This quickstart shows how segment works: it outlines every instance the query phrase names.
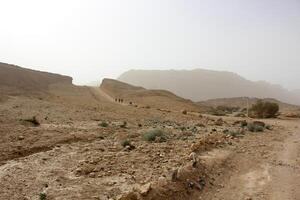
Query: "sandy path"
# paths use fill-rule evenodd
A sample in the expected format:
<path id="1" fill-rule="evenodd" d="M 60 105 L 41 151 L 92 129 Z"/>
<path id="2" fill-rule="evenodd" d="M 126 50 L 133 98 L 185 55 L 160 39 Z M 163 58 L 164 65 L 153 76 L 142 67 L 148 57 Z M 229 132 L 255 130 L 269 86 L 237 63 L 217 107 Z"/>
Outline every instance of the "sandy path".
<path id="1" fill-rule="evenodd" d="M 276 200 L 296 200 L 300 199 L 300 132 L 299 128 L 295 128 L 297 124 L 290 123 L 292 124 L 287 124 L 288 127 L 293 129 L 294 125 L 294 130 L 290 131 L 290 136 L 288 137 L 283 145 L 283 150 L 277 154 L 277 163 L 270 169 L 271 173 L 272 180 L 269 185 L 268 190 L 269 188 L 270 194 L 269 199 Z"/>
<path id="2" fill-rule="evenodd" d="M 284 131 L 280 131 L 275 135 L 265 133 L 261 135 L 261 140 L 257 139 L 251 138 L 238 148 L 235 151 L 229 163 L 230 169 L 225 169 L 223 179 L 218 182 L 215 189 L 200 197 L 200 199 L 227 200 L 300 200 L 300 131 L 299 129 L 300 121 L 280 121 L 279 124 L 285 127 Z"/>
<path id="3" fill-rule="evenodd" d="M 109 95 L 104 91 L 101 88 L 97 87 L 90 87 L 90 91 L 92 95 L 96 100 L 101 101 L 105 100 L 110 102 L 113 103 L 120 105 L 128 105 L 124 102 L 122 103 L 116 102 L 114 98 Z"/>
<path id="4" fill-rule="evenodd" d="M 101 88 L 97 87 L 89 87 L 90 91 L 92 95 L 96 100 L 100 101 L 104 99 L 105 100 L 113 103 L 117 103 L 113 98 L 104 92 Z"/>

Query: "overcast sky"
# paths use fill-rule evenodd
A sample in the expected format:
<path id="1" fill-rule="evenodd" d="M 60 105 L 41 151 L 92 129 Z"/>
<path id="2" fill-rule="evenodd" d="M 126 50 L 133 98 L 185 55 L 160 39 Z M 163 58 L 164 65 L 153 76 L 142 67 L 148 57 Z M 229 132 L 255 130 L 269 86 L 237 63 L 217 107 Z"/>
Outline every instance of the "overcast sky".
<path id="1" fill-rule="evenodd" d="M 186 69 L 201 68 L 231 71 L 235 72 L 251 80 L 264 80 L 282 85 L 287 88 L 292 89 L 300 88 L 300 0 L 294 0 L 25 0 L 0 0 L 0 61 L 35 69 L 59 73 L 72 76 L 75 83 L 80 84 L 98 80 L 104 77 L 115 78 L 123 72 L 130 69 Z"/>

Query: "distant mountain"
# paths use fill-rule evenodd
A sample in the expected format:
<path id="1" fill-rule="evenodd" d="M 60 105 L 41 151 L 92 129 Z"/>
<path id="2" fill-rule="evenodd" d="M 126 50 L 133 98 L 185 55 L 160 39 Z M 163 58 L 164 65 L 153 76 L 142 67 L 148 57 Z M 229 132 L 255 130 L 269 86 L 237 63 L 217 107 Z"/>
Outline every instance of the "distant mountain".
<path id="1" fill-rule="evenodd" d="M 54 84 L 60 83 L 67 84 L 72 84 L 72 78 L 67 76 L 45 72 L 38 71 L 24 68 L 14 65 L 12 65 L 4 63 L 0 63 L 0 88 L 12 91 L 15 89 L 15 90 L 38 91 L 47 89 L 49 85 Z"/>
<path id="2" fill-rule="evenodd" d="M 300 89 L 296 90 L 293 90 L 294 95 L 296 95 L 300 100 Z"/>
<path id="3" fill-rule="evenodd" d="M 278 85 L 274 85 L 263 81 L 254 82 L 246 79 L 232 72 L 216 71 L 200 69 L 193 70 L 131 70 L 124 73 L 120 76 L 118 80 L 131 84 L 141 86 L 150 89 L 161 89 L 168 90 L 179 96 L 196 101 L 201 101 L 210 99 L 239 97 L 244 96 L 262 98 L 274 98 L 287 103 L 296 104 L 300 105 L 300 97 Z"/>

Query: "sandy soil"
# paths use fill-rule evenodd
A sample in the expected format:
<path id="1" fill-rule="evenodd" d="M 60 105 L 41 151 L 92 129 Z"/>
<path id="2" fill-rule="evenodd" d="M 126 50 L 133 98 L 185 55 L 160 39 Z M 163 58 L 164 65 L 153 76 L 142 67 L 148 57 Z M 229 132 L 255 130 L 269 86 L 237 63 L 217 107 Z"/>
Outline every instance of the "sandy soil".
<path id="1" fill-rule="evenodd" d="M 266 133 L 259 136 L 244 138 L 237 147 L 228 163 L 228 167 L 226 172 L 222 178 L 218 181 L 218 187 L 207 194 L 203 195 L 203 199 L 221 199 L 228 200 L 232 199 L 241 200 L 249 199 L 274 200 L 280 200 L 284 199 L 289 200 L 295 200 L 300 199 L 300 195 L 299 191 L 300 185 L 300 132 L 299 127 L 300 121 L 270 120 L 266 122 L 282 126 L 282 130 L 278 130 L 273 133 Z"/>

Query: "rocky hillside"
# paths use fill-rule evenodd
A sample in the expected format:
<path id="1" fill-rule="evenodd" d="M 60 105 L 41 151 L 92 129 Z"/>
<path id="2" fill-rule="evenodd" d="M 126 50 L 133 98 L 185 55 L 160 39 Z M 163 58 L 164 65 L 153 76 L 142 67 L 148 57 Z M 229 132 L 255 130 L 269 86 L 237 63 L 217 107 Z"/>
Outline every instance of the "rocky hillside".
<path id="1" fill-rule="evenodd" d="M 274 98 L 284 102 L 287 102 L 293 104 L 300 104 L 300 98 L 291 92 L 277 85 L 273 85 L 262 81 L 258 82 L 250 81 L 234 73 L 229 72 L 205 70 L 201 69 L 197 69 L 193 70 L 131 70 L 122 74 L 119 78 L 119 80 L 130 84 L 139 85 L 148 89 L 162 89 L 170 91 L 181 97 L 193 100 L 194 101 L 200 101 L 218 98 L 228 98 L 245 96 L 261 98 Z"/>
<path id="2" fill-rule="evenodd" d="M 168 91 L 162 90 L 148 90 L 142 87 L 135 86 L 115 80 L 111 79 L 104 79 L 100 87 L 104 92 L 113 98 L 120 98 L 127 102 L 132 102 L 133 104 L 137 104 L 147 106 L 159 108 L 163 109 L 176 110 L 181 110 L 185 109 L 193 111 L 201 111 L 206 108 L 197 105 L 191 101 L 179 97 Z"/>
<path id="3" fill-rule="evenodd" d="M 72 84 L 72 78 L 67 76 L 62 76 L 62 75 L 45 72 L 37 71 L 20 67 L 19 66 L 2 63 L 0 63 L 0 86 L 2 89 L 11 90 L 11 89 L 22 90 L 31 91 L 29 90 L 37 91 L 44 90 L 48 88 L 51 84 L 63 83 L 64 84 Z"/>

